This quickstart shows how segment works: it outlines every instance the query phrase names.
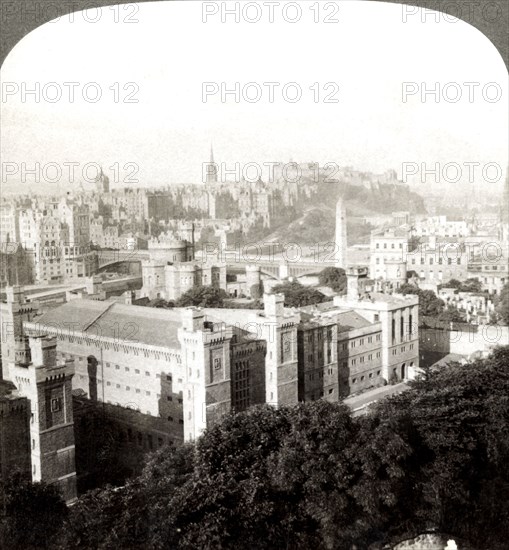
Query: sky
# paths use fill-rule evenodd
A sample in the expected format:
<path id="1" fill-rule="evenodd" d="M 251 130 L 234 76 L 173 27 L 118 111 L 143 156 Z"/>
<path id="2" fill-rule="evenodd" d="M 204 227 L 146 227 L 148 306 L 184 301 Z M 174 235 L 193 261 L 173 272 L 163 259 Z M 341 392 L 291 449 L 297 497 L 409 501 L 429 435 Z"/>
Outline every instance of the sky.
<path id="1" fill-rule="evenodd" d="M 221 175 L 237 163 L 242 174 L 245 164 L 289 161 L 331 163 L 379 173 L 391 168 L 417 188 L 434 178 L 422 173 L 439 163 L 441 182 L 457 178 L 454 166 L 443 176 L 443 167 L 453 163 L 461 167 L 460 183 L 466 183 L 471 175 L 482 184 L 500 186 L 508 163 L 507 70 L 497 50 L 484 35 L 464 21 L 428 18 L 423 23 L 419 13 L 404 17 L 405 6 L 374 2 L 343 2 L 338 4 L 322 2 L 317 13 L 310 2 L 299 3 L 302 14 L 298 21 L 291 23 L 297 12 L 283 2 L 274 8 L 274 22 L 269 22 L 269 10 L 263 4 L 258 22 L 236 21 L 232 15 L 221 21 L 221 11 L 234 8 L 234 2 L 153 2 L 67 15 L 30 32 L 10 53 L 0 71 L 2 89 L 1 112 L 2 182 L 33 182 L 35 177 L 21 173 L 39 164 L 41 181 L 58 178 L 57 163 L 64 183 L 71 171 L 68 163 L 74 163 L 75 186 L 90 163 L 94 163 L 87 177 L 93 177 L 96 162 L 120 185 L 151 186 L 202 181 L 202 164 L 208 160 L 211 142 Z M 499 182 L 486 182 L 481 168 L 494 162 L 504 170 Z M 221 89 L 233 89 L 237 81 L 241 94 L 238 103 L 233 93 L 221 99 Z M 292 82 L 299 85 L 285 88 L 288 100 L 300 89 L 301 99 L 290 103 L 282 94 L 283 87 Z M 422 101 L 421 90 L 439 87 L 438 103 L 430 93 Z M 21 91 L 38 87 L 40 93 L 23 97 Z M 276 82 L 272 103 L 266 82 Z M 204 84 L 216 92 L 203 97 Z M 244 14 L 253 20 L 256 7 Z M 259 101 L 254 101 L 257 89 L 262 91 Z M 323 101 L 330 92 L 335 102 Z M 338 22 L 322 22 L 327 15 Z M 410 93 L 403 102 L 403 87 Z M 93 102 L 98 89 L 102 98 Z M 465 163 L 476 163 L 470 171 Z"/>

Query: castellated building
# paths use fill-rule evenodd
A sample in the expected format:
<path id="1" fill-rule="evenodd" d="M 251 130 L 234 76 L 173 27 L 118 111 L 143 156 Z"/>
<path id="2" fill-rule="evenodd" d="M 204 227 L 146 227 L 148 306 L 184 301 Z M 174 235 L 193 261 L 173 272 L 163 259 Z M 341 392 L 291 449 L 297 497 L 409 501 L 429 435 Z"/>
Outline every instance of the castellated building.
<path id="1" fill-rule="evenodd" d="M 150 259 L 142 261 L 142 273 L 143 285 L 141 294 L 151 299 L 158 298 L 169 300 L 176 300 L 187 291 L 197 286 L 212 286 L 226 290 L 226 265 L 221 262 L 194 262 L 194 233 L 191 241 L 176 238 L 170 233 L 162 235 L 158 238 L 151 239 L 148 243 L 148 248 Z"/>
<path id="2" fill-rule="evenodd" d="M 334 402 L 375 387 L 411 379 L 418 373 L 417 297 L 374 293 L 362 273 L 351 270 L 348 277 L 348 295 L 326 303 L 299 308 L 286 308 L 282 294 L 263 294 L 263 309 L 178 308 L 160 309 L 99 300 L 76 299 L 35 317 L 31 308 L 24 309 L 25 300 L 22 289 L 11 289 L 1 311 L 11 312 L 9 319 L 17 319 L 7 331 L 13 335 L 3 345 L 4 366 L 20 397 L 28 399 L 35 414 L 28 429 L 32 478 L 59 484 L 67 500 L 72 500 L 75 489 L 73 423 L 73 401 L 77 417 L 78 398 L 113 421 L 119 439 L 145 453 L 167 444 L 175 445 L 194 440 L 231 410 L 240 411 L 257 404 L 287 405 L 321 399 Z"/>
<path id="3" fill-rule="evenodd" d="M 9 376 L 15 389 L 0 397 L 2 436 L 0 440 L 2 458 L 2 474 L 6 474 L 15 468 L 26 474 L 30 473 L 32 481 L 42 481 L 56 486 L 67 503 L 73 502 L 77 497 L 72 392 L 72 378 L 74 374 L 74 364 L 72 360 L 61 362 L 57 361 L 57 341 L 55 337 L 38 336 L 38 337 L 17 337 L 15 344 L 15 360 L 8 363 Z M 5 388 L 6 382 L 2 381 L 1 385 Z"/>

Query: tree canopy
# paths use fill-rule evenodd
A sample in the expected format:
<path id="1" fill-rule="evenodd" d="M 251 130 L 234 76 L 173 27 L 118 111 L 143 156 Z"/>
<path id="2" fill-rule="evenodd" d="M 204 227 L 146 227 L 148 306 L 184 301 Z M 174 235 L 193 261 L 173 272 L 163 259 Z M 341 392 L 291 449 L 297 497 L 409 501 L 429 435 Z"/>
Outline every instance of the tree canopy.
<path id="1" fill-rule="evenodd" d="M 509 282 L 507 282 L 502 289 L 496 301 L 496 311 L 498 315 L 505 325 L 509 325 Z"/>
<path id="2" fill-rule="evenodd" d="M 343 293 L 346 291 L 347 283 L 347 279 L 346 275 L 345 270 L 341 268 L 331 267 L 327 267 L 321 271 L 319 275 L 319 284 L 323 286 L 328 286 L 334 291 L 339 293 Z"/>
<path id="3" fill-rule="evenodd" d="M 196 286 L 186 292 L 177 300 L 175 306 L 180 307 L 196 306 L 199 307 L 222 307 L 224 299 L 227 298 L 226 292 L 222 289 L 210 286 Z"/>
<path id="4" fill-rule="evenodd" d="M 317 290 L 303 285 L 297 281 L 286 281 L 275 286 L 272 289 L 274 293 L 283 293 L 285 297 L 285 306 L 290 307 L 298 307 L 316 304 L 327 300 L 326 296 Z"/>
<path id="5" fill-rule="evenodd" d="M 4 515 L 0 520 L 0 547 L 18 550 L 51 548 L 54 543 L 59 537 L 63 525 L 68 513 L 67 508 L 56 487 L 42 483 L 33 483 L 22 474 L 15 472 L 0 483 L 0 488 L 4 501 Z"/>
<path id="6" fill-rule="evenodd" d="M 414 382 L 408 391 L 377 403 L 366 415 L 354 419 L 346 406 L 322 400 L 284 407 L 257 406 L 238 414 L 229 414 L 218 424 L 209 428 L 196 443 L 157 451 L 139 476 L 123 487 L 87 493 L 72 509 L 65 529 L 63 547 L 96 548 L 223 548 L 290 549 L 311 548 L 372 549 L 434 529 L 465 539 L 475 548 L 507 548 L 509 525 L 509 347 L 497 348 L 491 357 L 464 365 L 452 364 Z"/>
<path id="7" fill-rule="evenodd" d="M 437 297 L 435 293 L 431 290 L 423 290 L 414 285 L 406 283 L 401 286 L 395 291 L 402 294 L 414 294 L 419 296 L 419 316 L 436 316 L 443 312 L 445 305 L 444 301 Z"/>

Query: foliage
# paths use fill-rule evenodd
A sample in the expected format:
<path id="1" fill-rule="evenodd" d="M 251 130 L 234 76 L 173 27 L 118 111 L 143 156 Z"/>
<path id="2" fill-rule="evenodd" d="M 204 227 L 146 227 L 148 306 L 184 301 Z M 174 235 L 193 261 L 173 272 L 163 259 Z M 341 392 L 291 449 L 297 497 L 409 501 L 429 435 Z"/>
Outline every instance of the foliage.
<path id="1" fill-rule="evenodd" d="M 509 282 L 507 282 L 502 289 L 496 300 L 496 312 L 499 317 L 505 325 L 509 325 Z"/>
<path id="2" fill-rule="evenodd" d="M 212 548 L 294 549 L 309 548 L 368 550 L 434 529 L 468 541 L 474 548 L 507 548 L 509 528 L 509 346 L 496 349 L 490 358 L 428 371 L 426 376 L 410 383 L 410 390 L 378 402 L 367 415 L 353 419 L 347 406 L 322 400 L 283 407 L 257 406 L 239 414 L 229 414 L 208 430 L 197 442 L 176 449 L 164 448 L 154 454 L 141 475 L 123 488 L 90 492 L 71 508 L 62 548 L 104 549 L 108 548 L 179 549 Z"/>
<path id="3" fill-rule="evenodd" d="M 227 298 L 226 292 L 222 289 L 210 286 L 197 286 L 192 288 L 185 293 L 177 300 L 175 306 L 180 307 L 196 306 L 199 307 L 222 307 L 224 299 Z"/>
<path id="4" fill-rule="evenodd" d="M 56 542 L 67 514 L 67 508 L 56 487 L 42 483 L 33 483 L 20 473 L 14 473 L 3 483 L 1 489 L 4 494 L 5 502 L 5 515 L 0 524 L 0 547 L 12 549 L 37 549 L 52 548 Z"/>
<path id="5" fill-rule="evenodd" d="M 334 291 L 340 293 L 340 294 L 346 292 L 347 282 L 347 278 L 344 269 L 340 268 L 332 267 L 327 267 L 321 271 L 319 275 L 319 284 L 322 286 L 326 286 L 330 287 Z"/>
<path id="6" fill-rule="evenodd" d="M 250 288 L 250 295 L 252 299 L 257 300 L 258 300 L 263 297 L 264 289 L 263 285 L 263 281 L 260 282 L 260 283 L 252 285 Z"/>
<path id="7" fill-rule="evenodd" d="M 272 290 L 275 293 L 283 293 L 285 297 L 285 306 L 290 307 L 298 307 L 316 304 L 324 301 L 328 298 L 317 290 L 303 285 L 297 281 L 288 281 L 274 286 Z"/>
<path id="8" fill-rule="evenodd" d="M 404 295 L 409 294 L 414 294 L 419 296 L 419 316 L 436 316 L 440 314 L 444 311 L 444 301 L 437 297 L 433 291 L 429 290 L 423 290 L 411 284 L 406 283 L 401 286 L 395 291 Z"/>
<path id="9" fill-rule="evenodd" d="M 418 249 L 418 248 L 420 244 L 420 237 L 416 235 L 414 235 L 409 239 L 408 244 L 408 253 L 411 253 Z"/>
<path id="10" fill-rule="evenodd" d="M 476 278 L 470 278 L 465 281 L 460 281 L 456 279 L 452 279 L 446 283 L 440 285 L 440 288 L 453 288 L 460 292 L 470 292 L 477 293 L 482 292 L 482 283 Z"/>
<path id="11" fill-rule="evenodd" d="M 440 313 L 438 314 L 437 318 L 439 321 L 448 323 L 455 322 L 466 322 L 466 317 L 464 313 L 463 313 L 454 306 L 450 305 Z"/>

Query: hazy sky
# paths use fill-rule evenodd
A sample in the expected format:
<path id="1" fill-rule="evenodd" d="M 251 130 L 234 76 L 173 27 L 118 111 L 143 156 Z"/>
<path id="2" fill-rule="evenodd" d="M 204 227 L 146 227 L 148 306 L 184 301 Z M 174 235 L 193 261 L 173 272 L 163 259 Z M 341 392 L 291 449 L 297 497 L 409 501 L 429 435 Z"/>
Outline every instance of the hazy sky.
<path id="1" fill-rule="evenodd" d="M 263 5 L 261 21 L 236 23 L 231 15 L 223 24 L 219 13 L 202 22 L 202 2 L 144 3 L 134 7 L 76 13 L 72 22 L 68 15 L 33 31 L 14 48 L 2 67 L 1 144 L 2 163 L 79 163 L 76 174 L 87 162 L 100 162 L 106 169 L 118 162 L 122 179 L 132 170 L 121 168 L 127 163 L 136 163 L 140 185 L 201 181 L 202 162 L 207 160 L 212 140 L 217 162 L 238 163 L 297 160 L 337 163 L 379 173 L 393 167 L 401 178 L 403 162 L 425 163 L 427 167 L 454 162 L 463 167 L 463 181 L 469 178 L 464 162 L 499 163 L 506 172 L 508 143 L 507 72 L 499 53 L 485 36 L 467 23 L 428 19 L 423 24 L 419 14 L 409 16 L 404 24 L 402 5 L 368 2 L 341 2 L 335 23 L 315 23 L 309 2 L 303 2 L 301 20 L 293 24 L 284 20 L 280 6 L 274 8 L 274 23 L 269 23 L 269 10 Z M 235 101 L 231 94 L 223 103 L 219 93 L 202 101 L 202 82 L 214 82 L 232 89 L 235 83 L 257 82 L 263 91 L 259 102 Z M 434 101 L 430 94 L 423 103 L 419 92 L 402 101 L 402 83 L 412 90 L 439 86 L 453 100 L 459 88 L 462 94 L 458 102 Z M 281 89 L 288 82 L 298 82 L 303 97 L 293 104 L 283 99 Z M 136 88 L 129 83 L 137 85 L 136 103 L 114 102 L 116 82 L 122 99 Z M 328 82 L 337 82 L 337 103 L 323 103 L 323 96 L 336 88 L 323 89 Z M 99 87 L 103 94 L 99 102 L 84 101 L 81 95 L 87 83 L 95 83 L 87 88 L 91 100 Z M 38 103 L 32 94 L 21 98 L 22 86 L 32 89 L 38 81 L 41 91 Z M 269 103 L 269 88 L 263 82 L 278 82 L 273 103 Z M 483 86 L 494 81 L 485 91 L 490 100 L 500 91 L 500 101 L 489 102 L 482 95 Z M 63 98 L 52 104 L 42 95 L 44 85 L 49 100 L 60 90 Z M 74 102 L 69 101 L 70 86 L 63 83 L 76 82 Z M 314 103 L 313 82 L 320 90 L 320 102 Z M 474 82 L 472 103 L 465 82 Z M 321 19 L 333 11 L 322 3 Z M 481 170 L 476 170 L 476 182 L 482 180 Z M 254 86 L 245 91 L 254 98 Z M 289 19 L 296 12 L 287 9 Z M 287 90 L 293 98 L 295 87 Z"/>

